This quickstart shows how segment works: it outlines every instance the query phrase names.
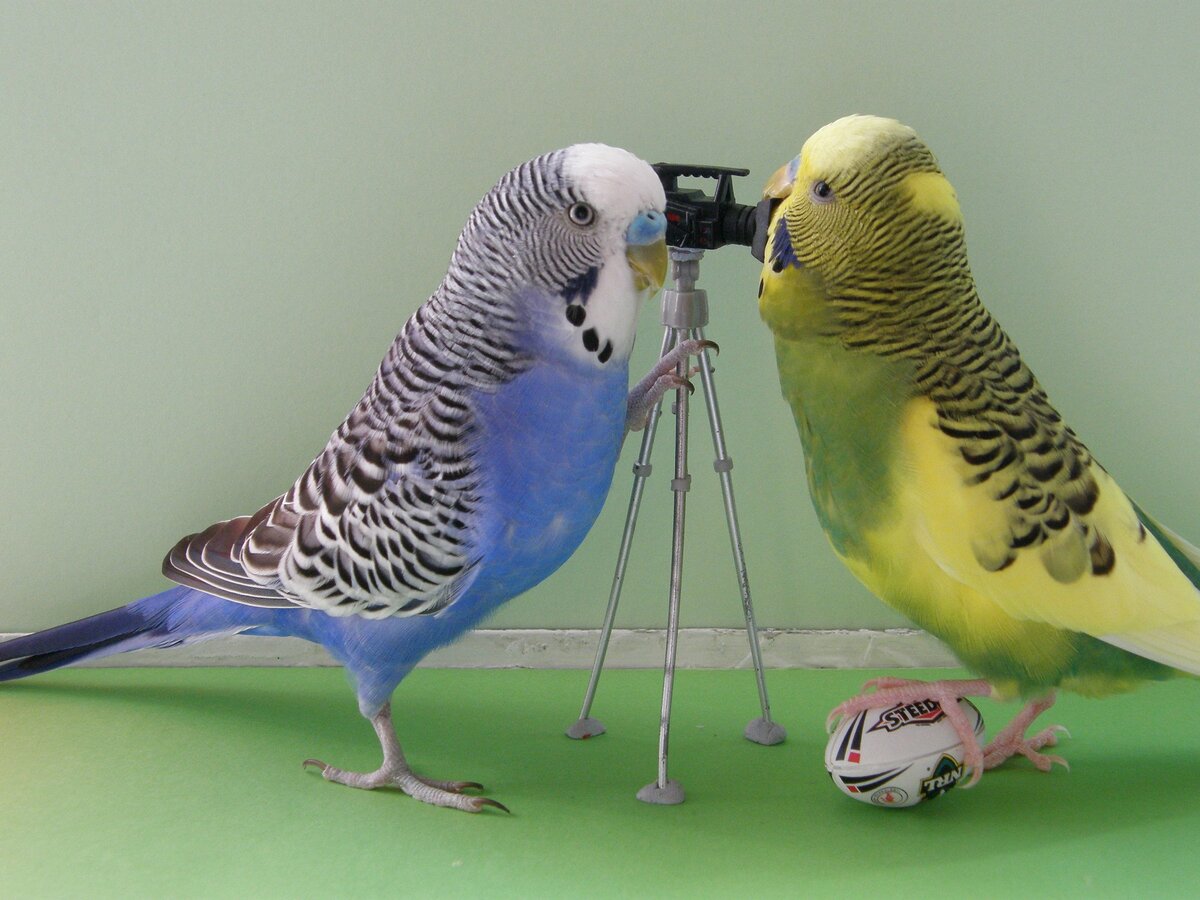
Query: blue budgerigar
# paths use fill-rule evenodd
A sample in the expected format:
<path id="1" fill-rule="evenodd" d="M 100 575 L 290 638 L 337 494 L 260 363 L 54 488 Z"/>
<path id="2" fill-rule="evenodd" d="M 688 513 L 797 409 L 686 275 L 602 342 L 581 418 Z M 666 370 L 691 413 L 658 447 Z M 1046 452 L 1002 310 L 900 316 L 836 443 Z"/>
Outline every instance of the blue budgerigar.
<path id="1" fill-rule="evenodd" d="M 322 452 L 288 490 L 253 514 L 224 521 L 178 541 L 162 568 L 179 586 L 95 616 L 0 644 L 0 681 L 19 678 L 90 658 L 147 647 L 168 647 L 231 634 L 301 637 L 324 646 L 351 675 L 361 712 L 372 723 L 383 749 L 383 764 L 373 773 L 352 773 L 310 759 L 328 780 L 360 788 L 393 786 L 424 802 L 475 812 L 497 802 L 472 793 L 474 782 L 429 780 L 410 771 L 391 722 L 390 698 L 399 681 L 431 650 L 455 639 L 505 602 L 554 573 L 578 546 L 601 510 L 625 433 L 644 424 L 648 411 L 665 391 L 683 385 L 675 366 L 701 346 L 690 341 L 665 358 L 630 392 L 628 366 L 640 303 L 661 286 L 666 271 L 664 192 L 651 166 L 622 149 L 582 143 L 535 158 L 507 173 L 471 212 L 440 286 L 403 326 L 362 399 L 333 433 Z"/>

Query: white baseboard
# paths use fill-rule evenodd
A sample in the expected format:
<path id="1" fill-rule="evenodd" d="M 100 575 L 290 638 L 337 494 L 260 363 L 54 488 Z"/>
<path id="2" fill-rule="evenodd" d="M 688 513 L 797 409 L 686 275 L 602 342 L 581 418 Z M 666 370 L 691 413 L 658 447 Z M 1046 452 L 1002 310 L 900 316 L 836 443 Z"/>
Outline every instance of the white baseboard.
<path id="1" fill-rule="evenodd" d="M 926 633 L 915 629 L 847 630 L 760 629 L 759 635 L 764 665 L 769 668 L 847 668 L 946 667 L 960 665 L 948 649 Z M 441 668 L 516 668 L 587 669 L 593 664 L 599 633 L 597 629 L 495 629 L 472 631 L 454 644 L 432 652 L 420 665 Z M 322 648 L 300 639 L 230 636 L 183 647 L 115 655 L 83 665 L 122 667 L 269 666 L 330 666 L 336 664 Z M 678 665 L 683 668 L 750 668 L 751 661 L 745 632 L 739 629 L 691 628 L 679 631 Z M 615 629 L 606 658 L 606 665 L 615 668 L 660 668 L 664 662 L 665 631 L 661 629 Z M 0 634 L 4 640 L 17 634 Z"/>

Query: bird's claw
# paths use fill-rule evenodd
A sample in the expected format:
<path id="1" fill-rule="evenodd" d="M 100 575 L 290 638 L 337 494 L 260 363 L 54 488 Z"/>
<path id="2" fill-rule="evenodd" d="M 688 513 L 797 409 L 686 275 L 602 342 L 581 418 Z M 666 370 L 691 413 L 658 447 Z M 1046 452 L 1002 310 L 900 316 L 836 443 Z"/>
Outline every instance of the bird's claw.
<path id="1" fill-rule="evenodd" d="M 1043 748 L 1057 746 L 1060 733 L 1070 737 L 1070 733 L 1065 726 L 1057 724 L 1048 727 L 1034 735 L 1026 737 L 1011 728 L 1007 728 L 984 748 L 985 768 L 989 769 L 997 767 L 1013 756 L 1020 755 L 1029 760 L 1039 771 L 1049 772 L 1056 763 L 1070 772 L 1070 765 L 1062 756 L 1038 752 Z"/>
<path id="2" fill-rule="evenodd" d="M 481 811 L 483 806 L 492 807 L 511 815 L 511 810 L 505 805 L 493 799 L 485 797 L 471 798 L 479 807 L 476 811 Z"/>
<path id="3" fill-rule="evenodd" d="M 690 370 L 687 378 L 681 377 L 675 372 L 670 372 L 661 376 L 650 391 L 651 395 L 657 393 L 661 396 L 673 389 L 686 388 L 690 396 L 695 394 L 695 385 L 688 379 L 698 373 L 698 367 Z"/>
<path id="4" fill-rule="evenodd" d="M 330 766 L 315 758 L 309 758 L 302 763 L 305 768 L 312 766 L 319 768 L 322 776 L 328 781 L 368 790 L 384 787 L 393 787 L 416 799 L 433 805 L 446 806 L 473 813 L 481 812 L 485 807 L 494 807 L 506 812 L 512 812 L 505 806 L 492 798 L 466 795 L 466 790 L 484 790 L 484 785 L 474 781 L 445 781 L 426 778 L 415 774 L 404 764 L 390 763 L 371 773 L 349 772 Z"/>
<path id="5" fill-rule="evenodd" d="M 686 375 L 681 375 L 678 370 L 679 364 L 688 357 L 698 355 L 708 350 L 719 353 L 719 347 L 715 342 L 705 339 L 690 339 L 681 342 L 661 357 L 646 375 L 630 390 L 627 400 L 626 431 L 637 431 L 645 427 L 652 411 L 668 391 L 687 387 L 690 396 L 696 389 L 689 379 L 702 371 L 700 366 L 689 366 Z"/>

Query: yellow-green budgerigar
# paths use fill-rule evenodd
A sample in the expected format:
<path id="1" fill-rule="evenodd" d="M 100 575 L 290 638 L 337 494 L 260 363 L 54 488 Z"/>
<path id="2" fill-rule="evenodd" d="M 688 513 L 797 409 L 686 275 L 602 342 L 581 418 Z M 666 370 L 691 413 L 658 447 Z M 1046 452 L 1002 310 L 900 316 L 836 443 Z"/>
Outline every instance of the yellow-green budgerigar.
<path id="1" fill-rule="evenodd" d="M 963 719 L 955 723 L 968 751 L 971 780 L 1019 752 L 1045 771 L 1061 759 L 1038 752 L 1055 741 L 1059 725 L 1026 737 L 1026 730 L 1062 688 L 1093 696 L 1128 689 L 1144 680 L 1200 672 L 1200 551 L 1157 523 L 1127 497 L 1063 420 L 1007 335 L 980 302 L 968 263 L 960 208 L 953 188 L 915 131 L 891 119 L 852 115 L 819 129 L 769 183 L 765 195 L 775 200 L 759 297 L 760 313 L 774 334 L 781 385 L 802 439 L 811 496 L 826 534 L 840 558 L 869 589 L 921 627 L 942 639 L 981 680 L 926 683 L 884 678 L 868 684 L 874 690 L 837 707 L 830 720 L 871 707 L 934 697 L 954 720 L 959 695 L 1022 696 L 1027 702 L 1020 714 L 983 749 Z"/>

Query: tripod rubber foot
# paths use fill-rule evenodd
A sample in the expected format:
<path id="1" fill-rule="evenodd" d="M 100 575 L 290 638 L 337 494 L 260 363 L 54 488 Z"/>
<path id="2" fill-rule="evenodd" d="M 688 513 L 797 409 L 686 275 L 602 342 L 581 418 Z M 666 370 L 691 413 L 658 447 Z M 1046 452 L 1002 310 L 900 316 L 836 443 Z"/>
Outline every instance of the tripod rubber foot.
<path id="1" fill-rule="evenodd" d="M 664 786 L 660 787 L 656 782 L 652 782 L 638 791 L 636 796 L 638 800 L 646 803 L 658 805 L 677 805 L 684 802 L 685 796 L 682 786 L 676 780 L 668 779 Z"/>
<path id="2" fill-rule="evenodd" d="M 769 746 L 781 743 L 785 740 L 787 735 L 784 727 L 770 720 L 760 717 L 751 721 L 744 730 L 744 737 L 749 740 L 758 744 Z"/>
<path id="3" fill-rule="evenodd" d="M 577 740 L 583 740 L 606 733 L 606 727 L 598 720 L 590 717 L 579 719 L 568 728 L 565 733 L 569 738 Z"/>

